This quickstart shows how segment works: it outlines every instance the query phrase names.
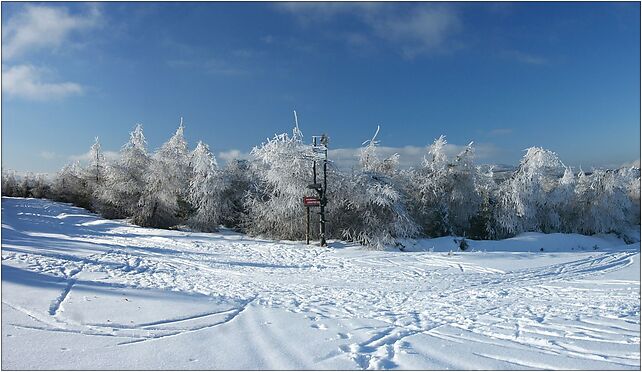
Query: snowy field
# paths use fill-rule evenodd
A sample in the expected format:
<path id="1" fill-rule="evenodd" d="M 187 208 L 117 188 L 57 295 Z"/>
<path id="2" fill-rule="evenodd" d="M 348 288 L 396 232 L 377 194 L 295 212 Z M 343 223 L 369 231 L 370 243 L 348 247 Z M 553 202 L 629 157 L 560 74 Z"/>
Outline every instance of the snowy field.
<path id="1" fill-rule="evenodd" d="M 639 229 L 631 235 L 639 242 L 628 245 L 616 237 L 529 233 L 501 241 L 470 241 L 469 251 L 461 252 L 452 238 L 422 240 L 408 246 L 409 252 L 370 250 L 333 241 L 328 248 L 252 238 L 231 232 L 209 234 L 139 228 L 119 221 L 106 220 L 69 205 L 34 199 L 2 198 L 2 369 L 473 369 L 640 369 L 640 254 Z"/>

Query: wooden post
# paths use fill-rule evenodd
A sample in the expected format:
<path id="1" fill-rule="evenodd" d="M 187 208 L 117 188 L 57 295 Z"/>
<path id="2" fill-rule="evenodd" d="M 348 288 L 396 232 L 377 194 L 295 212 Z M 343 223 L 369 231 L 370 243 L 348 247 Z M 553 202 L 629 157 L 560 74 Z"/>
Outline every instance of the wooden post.
<path id="1" fill-rule="evenodd" d="M 325 234 L 326 230 L 325 222 L 325 208 L 327 201 L 326 197 L 327 185 L 327 157 L 328 153 L 327 146 L 328 143 L 326 135 L 324 134 L 321 141 L 323 146 L 325 147 L 324 153 L 323 168 L 323 187 L 321 196 L 320 209 L 320 246 L 327 246 Z"/>
<path id="2" fill-rule="evenodd" d="M 310 207 L 308 206 L 306 206 L 306 244 L 309 245 L 310 241 Z"/>

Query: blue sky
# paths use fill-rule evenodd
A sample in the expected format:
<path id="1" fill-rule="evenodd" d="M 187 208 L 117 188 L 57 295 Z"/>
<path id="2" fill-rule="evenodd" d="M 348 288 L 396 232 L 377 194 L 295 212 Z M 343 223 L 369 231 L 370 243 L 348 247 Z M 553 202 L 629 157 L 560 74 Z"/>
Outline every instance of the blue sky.
<path id="1" fill-rule="evenodd" d="M 54 172 L 70 160 L 82 159 L 97 135 L 104 149 L 114 153 L 127 141 L 129 132 L 138 121 L 143 124 L 151 150 L 160 146 L 174 131 L 183 115 L 191 148 L 200 140 L 208 143 L 220 161 L 246 153 L 270 136 L 292 130 L 292 110 L 296 108 L 304 135 L 329 133 L 335 159 L 346 164 L 354 159 L 354 150 L 381 125 L 380 138 L 384 153 L 400 152 L 403 165 L 415 164 L 423 155 L 424 147 L 444 133 L 453 151 L 474 140 L 479 163 L 517 163 L 527 147 L 540 146 L 557 152 L 565 164 L 589 169 L 594 166 L 617 166 L 640 159 L 640 3 L 23 3 L 3 3 L 2 11 L 2 167 L 21 171 Z"/>

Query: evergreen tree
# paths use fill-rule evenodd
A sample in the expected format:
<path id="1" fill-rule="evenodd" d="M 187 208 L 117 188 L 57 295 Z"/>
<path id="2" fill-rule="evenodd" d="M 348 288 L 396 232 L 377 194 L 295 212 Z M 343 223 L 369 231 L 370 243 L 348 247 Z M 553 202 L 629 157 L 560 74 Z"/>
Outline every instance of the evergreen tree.
<path id="1" fill-rule="evenodd" d="M 104 181 L 98 188 L 96 194 L 96 206 L 98 211 L 107 218 L 121 218 L 132 217 L 137 211 L 139 202 L 142 192 L 145 188 L 145 175 L 148 171 L 150 160 L 147 151 L 147 145 L 141 124 L 137 124 L 135 128 L 130 134 L 129 140 L 121 149 L 118 159 L 113 163 L 106 167 Z"/>
<path id="2" fill-rule="evenodd" d="M 191 227 L 200 231 L 212 232 L 217 230 L 218 225 L 221 223 L 223 214 L 223 192 L 226 187 L 222 173 L 218 169 L 215 157 L 210 151 L 207 145 L 200 141 L 191 156 L 191 163 L 193 171 L 189 187 L 189 200 L 193 207 L 194 212 L 189 218 L 188 223 Z"/>
<path id="3" fill-rule="evenodd" d="M 138 203 L 138 208 L 133 217 L 133 222 L 142 226 L 168 228 L 181 222 L 187 217 L 189 205 L 187 201 L 187 196 L 190 174 L 188 149 L 184 136 L 184 128 L 181 117 L 181 123 L 175 134 L 155 153 L 150 162 L 144 178 L 145 182 L 145 187 Z"/>

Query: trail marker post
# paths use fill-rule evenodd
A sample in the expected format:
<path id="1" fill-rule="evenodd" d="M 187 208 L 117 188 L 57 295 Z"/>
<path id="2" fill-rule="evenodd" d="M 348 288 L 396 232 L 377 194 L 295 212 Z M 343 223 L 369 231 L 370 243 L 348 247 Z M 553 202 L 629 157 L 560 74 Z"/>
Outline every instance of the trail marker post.
<path id="1" fill-rule="evenodd" d="M 306 245 L 309 245 L 310 241 L 310 207 L 308 206 L 306 206 Z"/>
<path id="2" fill-rule="evenodd" d="M 325 207 L 327 204 L 327 198 L 326 194 L 327 186 L 327 159 L 328 151 L 327 147 L 328 143 L 328 137 L 324 134 L 320 136 L 313 136 L 313 145 L 312 149 L 314 154 L 323 154 L 322 159 L 318 159 L 316 155 L 313 156 L 313 183 L 307 187 L 316 191 L 318 197 L 304 197 L 303 201 L 306 208 L 306 243 L 309 244 L 310 229 L 309 222 L 309 207 L 320 207 L 319 216 L 319 226 L 320 246 L 327 246 L 325 234 L 326 230 L 325 223 Z M 317 160 L 321 160 L 323 161 L 323 184 L 317 182 Z"/>

